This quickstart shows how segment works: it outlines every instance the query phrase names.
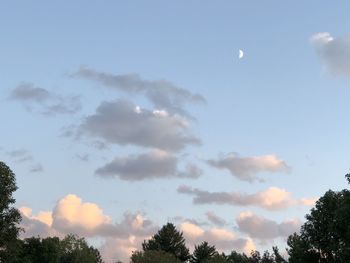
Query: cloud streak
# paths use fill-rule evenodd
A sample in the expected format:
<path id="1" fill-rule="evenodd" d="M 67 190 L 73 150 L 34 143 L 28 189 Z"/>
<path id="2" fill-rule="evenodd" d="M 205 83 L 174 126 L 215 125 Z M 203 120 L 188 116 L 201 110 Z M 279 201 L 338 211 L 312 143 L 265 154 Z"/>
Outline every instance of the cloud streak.
<path id="1" fill-rule="evenodd" d="M 314 199 L 294 199 L 289 191 L 275 187 L 271 187 L 266 190 L 252 194 L 250 194 L 239 192 L 211 192 L 198 189 L 194 188 L 184 185 L 177 188 L 178 193 L 180 193 L 194 196 L 193 201 L 194 204 L 214 204 L 221 205 L 244 206 L 253 206 L 263 208 L 269 210 L 280 210 L 285 209 L 292 206 L 300 205 L 304 205 L 308 206 L 313 204 Z"/>
<path id="2" fill-rule="evenodd" d="M 243 181 L 252 182 L 259 179 L 256 174 L 263 172 L 270 172 L 274 173 L 279 172 L 288 172 L 290 169 L 288 165 L 284 161 L 279 159 L 277 156 L 273 155 L 258 156 L 248 157 L 241 157 L 238 155 L 233 153 L 217 159 L 211 159 L 206 161 L 208 164 L 216 168 L 221 169 L 227 170 L 235 177 Z"/>
<path id="3" fill-rule="evenodd" d="M 178 166 L 178 158 L 175 156 L 167 152 L 159 150 L 154 150 L 147 153 L 135 155 L 129 155 L 125 157 L 117 157 L 111 162 L 96 170 L 96 174 L 102 177 L 117 177 L 123 180 L 132 181 L 139 181 L 147 179 L 166 178 L 176 177 L 181 178 L 198 178 L 202 173 L 201 169 L 191 164 L 188 165 L 184 171 L 179 171 Z"/>
<path id="4" fill-rule="evenodd" d="M 59 114 L 73 114 L 79 111 L 81 108 L 79 96 L 64 97 L 53 93 L 47 90 L 42 88 L 36 87 L 31 83 L 21 83 L 14 89 L 12 91 L 10 95 L 10 99 L 21 102 L 28 111 L 37 110 L 44 115 L 51 116 Z"/>

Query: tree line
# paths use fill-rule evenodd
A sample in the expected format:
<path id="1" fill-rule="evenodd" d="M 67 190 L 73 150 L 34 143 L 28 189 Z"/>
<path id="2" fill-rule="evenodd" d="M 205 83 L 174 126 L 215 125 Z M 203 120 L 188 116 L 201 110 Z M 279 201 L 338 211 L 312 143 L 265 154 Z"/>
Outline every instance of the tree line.
<path id="1" fill-rule="evenodd" d="M 227 254 L 218 252 L 214 246 L 205 241 L 195 246 L 192 255 L 187 247 L 183 233 L 177 230 L 174 224 L 170 223 L 165 224 L 152 238 L 143 242 L 142 250 L 133 252 L 130 259 L 130 263 L 255 263 L 329 263 L 341 263 L 350 262 L 350 190 L 344 189 L 340 191 L 328 190 L 316 203 L 314 208 L 306 216 L 306 221 L 302 226 L 299 233 L 294 233 L 288 237 L 286 250 L 287 258 L 283 257 L 277 247 L 272 247 L 272 252 L 266 251 L 262 253 L 258 251 L 253 251 L 248 255 L 233 250 Z M 20 233 L 25 230 L 20 228 L 21 216 L 20 212 L 14 207 L 15 201 L 12 193 L 17 190 L 15 175 L 5 163 L 0 162 L 0 263 L 103 263 L 102 257 L 97 249 L 87 243 L 85 239 L 74 235 L 68 235 L 64 238 L 54 237 L 41 238 L 35 237 L 20 239 Z M 350 185 L 350 173 L 345 176 Z"/>

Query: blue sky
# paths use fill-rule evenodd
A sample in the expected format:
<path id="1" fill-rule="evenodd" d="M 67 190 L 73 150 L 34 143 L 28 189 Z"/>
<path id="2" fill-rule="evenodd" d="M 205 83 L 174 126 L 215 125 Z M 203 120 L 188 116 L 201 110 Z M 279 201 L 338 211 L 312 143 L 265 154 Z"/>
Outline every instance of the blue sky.
<path id="1" fill-rule="evenodd" d="M 19 189 L 16 193 L 17 206 L 33 209 L 24 215 L 26 219 L 39 225 L 36 229 L 28 229 L 28 234 L 55 234 L 62 235 L 74 231 L 93 240 L 99 239 L 106 259 L 124 258 L 158 227 L 170 220 L 176 223 L 191 243 L 207 238 L 222 250 L 246 250 L 252 243 L 260 250 L 275 244 L 283 246 L 284 238 L 301 224 L 310 208 L 304 201 L 320 196 L 328 189 L 342 189 L 345 184 L 344 175 L 350 169 L 348 156 L 350 128 L 348 118 L 349 79 L 350 75 L 349 4 L 345 1 L 334 3 L 311 1 L 114 1 L 82 1 L 51 3 L 44 1 L 12 1 L 0 5 L 0 31 L 3 37 L 0 43 L 1 96 L 0 113 L 1 128 L 0 157 L 16 172 Z M 102 224 L 130 231 L 130 235 L 107 235 L 96 230 Z M 256 224 L 273 226 L 274 235 L 249 233 L 249 228 L 259 230 Z M 234 192 L 243 195 L 240 206 L 236 197 L 214 199 L 210 193 L 229 194 Z M 88 209 L 95 224 L 86 223 L 78 216 Z M 210 196 L 202 205 L 192 202 L 202 194 Z M 209 219 L 208 213 L 222 219 L 221 223 Z M 238 59 L 238 49 L 244 50 L 244 58 Z M 84 206 L 86 202 L 94 204 L 92 211 Z M 67 206 L 77 212 L 67 216 Z M 142 231 L 134 229 L 140 220 Z M 69 227 L 62 228 L 62 217 Z M 39 217 L 41 211 L 46 211 L 46 217 Z M 282 203 L 276 204 L 278 198 L 283 198 Z M 281 231 L 283 221 L 286 230 Z"/>

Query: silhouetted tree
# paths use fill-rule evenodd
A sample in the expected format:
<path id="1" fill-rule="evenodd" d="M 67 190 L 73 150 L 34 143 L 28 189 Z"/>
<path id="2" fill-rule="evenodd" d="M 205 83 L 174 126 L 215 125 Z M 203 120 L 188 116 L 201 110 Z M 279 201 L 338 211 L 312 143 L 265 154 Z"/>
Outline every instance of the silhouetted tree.
<path id="1" fill-rule="evenodd" d="M 20 261 L 27 263 L 36 262 L 59 263 L 62 253 L 60 245 L 60 241 L 58 237 L 49 237 L 45 239 L 42 239 L 38 237 L 32 237 L 23 240 L 20 252 Z"/>
<path id="2" fill-rule="evenodd" d="M 229 263 L 232 261 L 228 261 L 228 260 L 224 253 L 220 254 L 217 254 L 215 255 L 211 258 L 203 262 L 208 263 Z"/>
<path id="3" fill-rule="evenodd" d="M 279 252 L 278 248 L 275 245 L 273 248 L 272 246 L 273 252 L 274 257 L 273 255 L 273 257 L 275 262 L 278 263 L 287 263 L 287 262 L 282 256 Z"/>
<path id="4" fill-rule="evenodd" d="M 16 257 L 15 255 L 17 250 L 18 241 L 18 237 L 20 230 L 18 225 L 21 220 L 21 216 L 18 210 L 11 206 L 15 203 L 15 199 L 13 197 L 13 192 L 17 190 L 15 175 L 8 166 L 4 163 L 0 161 L 0 262 L 14 262 Z"/>
<path id="5" fill-rule="evenodd" d="M 35 263 L 39 262 L 52 263 L 78 263 L 82 262 L 87 263 L 103 263 L 99 251 L 91 246 L 88 245 L 84 238 L 79 238 L 73 235 L 68 235 L 62 241 L 57 237 L 50 237 L 42 239 L 39 237 L 33 237 L 25 239 L 22 242 L 19 259 L 17 262 L 26 263 Z"/>
<path id="6" fill-rule="evenodd" d="M 156 250 L 157 251 L 163 251 L 174 255 L 178 259 L 183 262 L 187 261 L 190 257 L 189 249 L 185 246 L 185 240 L 182 232 L 177 231 L 176 227 L 172 223 L 168 223 L 162 227 L 150 240 L 143 242 L 142 246 L 144 251 Z"/>
<path id="7" fill-rule="evenodd" d="M 289 236 L 287 242 L 288 247 L 287 251 L 290 257 L 289 258 L 289 263 L 293 263 L 308 262 L 312 263 L 314 262 L 318 262 L 318 256 L 317 251 L 313 250 L 311 244 L 310 244 L 298 234 L 294 233 L 294 234 Z"/>
<path id="8" fill-rule="evenodd" d="M 147 250 L 149 251 L 142 251 L 144 252 L 139 251 L 133 252 L 133 253 L 131 257 L 131 263 L 179 263 L 183 262 L 176 258 L 173 254 L 167 253 L 163 251 L 151 250 Z"/>
<path id="9" fill-rule="evenodd" d="M 249 258 L 249 262 L 252 263 L 260 263 L 261 261 L 261 256 L 259 251 L 252 251 L 250 256 Z"/>
<path id="10" fill-rule="evenodd" d="M 218 255 L 218 251 L 217 253 L 215 246 L 211 246 L 208 244 L 209 243 L 205 241 L 200 244 L 201 245 L 195 246 L 195 248 L 193 254 L 191 257 L 190 262 L 193 263 L 201 263 L 208 262 L 208 260 L 212 258 L 217 255 Z"/>
<path id="11" fill-rule="evenodd" d="M 77 236 L 73 235 L 67 235 L 61 242 L 62 249 L 63 251 L 62 262 L 69 263 L 77 262 L 92 263 L 102 263 L 101 255 L 97 249 L 91 246 L 89 246 L 84 238 L 78 238 Z"/>
<path id="12" fill-rule="evenodd" d="M 289 247 L 288 251 L 290 258 L 290 262 L 300 262 L 301 258 L 308 258 L 308 262 L 350 262 L 350 191 L 345 189 L 337 192 L 331 190 L 327 191 L 316 203 L 315 207 L 311 209 L 311 213 L 305 216 L 307 220 L 301 228 L 301 232 L 300 235 L 295 234 L 289 237 L 288 242 Z M 346 178 L 349 182 L 349 175 L 346 175 Z"/>
<path id="13" fill-rule="evenodd" d="M 230 255 L 227 256 L 228 262 L 237 263 L 250 263 L 249 258 L 246 254 L 242 253 L 242 254 L 237 252 L 233 250 L 234 251 L 231 251 Z"/>

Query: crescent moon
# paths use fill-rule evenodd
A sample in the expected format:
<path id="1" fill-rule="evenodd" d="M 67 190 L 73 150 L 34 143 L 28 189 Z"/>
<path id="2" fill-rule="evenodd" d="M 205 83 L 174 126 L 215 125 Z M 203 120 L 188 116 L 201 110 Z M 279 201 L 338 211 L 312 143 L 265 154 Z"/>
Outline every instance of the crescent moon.
<path id="1" fill-rule="evenodd" d="M 243 50 L 239 49 L 239 56 L 238 54 L 239 59 L 242 59 L 244 55 L 244 54 Z"/>

